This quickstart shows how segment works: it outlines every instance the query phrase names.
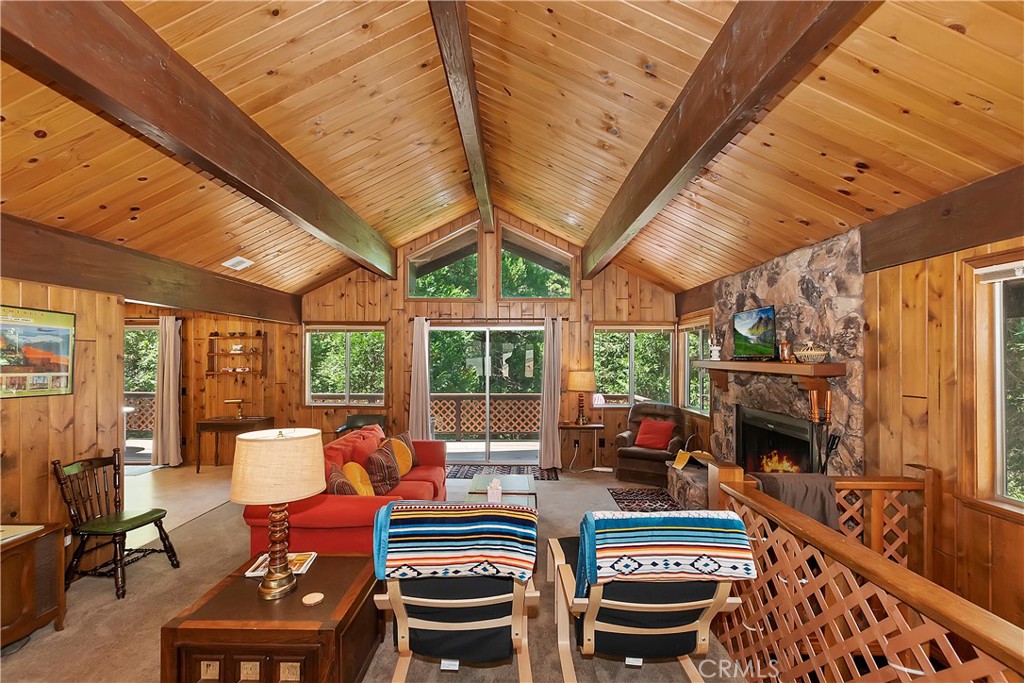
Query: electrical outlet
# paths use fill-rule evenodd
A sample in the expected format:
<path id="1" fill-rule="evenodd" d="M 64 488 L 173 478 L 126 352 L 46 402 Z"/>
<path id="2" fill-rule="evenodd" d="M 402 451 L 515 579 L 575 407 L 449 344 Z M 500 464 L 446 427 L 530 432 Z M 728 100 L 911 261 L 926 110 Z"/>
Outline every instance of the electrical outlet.
<path id="1" fill-rule="evenodd" d="M 598 439 L 598 447 L 602 449 L 606 447 L 606 441 L 604 437 L 602 437 Z"/>
<path id="2" fill-rule="evenodd" d="M 573 443 L 574 448 L 578 448 L 580 444 L 580 443 L 579 439 L 575 439 L 574 438 Z"/>

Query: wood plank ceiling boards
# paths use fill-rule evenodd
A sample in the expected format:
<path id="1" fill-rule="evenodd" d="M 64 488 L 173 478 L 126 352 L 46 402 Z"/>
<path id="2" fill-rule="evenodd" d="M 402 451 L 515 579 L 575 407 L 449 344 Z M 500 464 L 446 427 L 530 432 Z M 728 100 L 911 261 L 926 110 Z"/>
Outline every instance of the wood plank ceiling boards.
<path id="1" fill-rule="evenodd" d="M 481 217 L 484 232 L 493 233 L 495 229 L 494 210 L 487 178 L 487 169 L 477 97 L 477 86 L 465 3 L 448 0 L 432 0 L 428 3 L 457 119 L 470 174 Z"/>
<path id="2" fill-rule="evenodd" d="M 120 3 L 6 2 L 2 26 L 2 49 L 5 56 L 16 59 L 103 109 L 162 147 L 196 164 L 371 270 L 387 277 L 395 277 L 395 249 L 190 63 L 176 52 L 134 12 Z"/>
<path id="3" fill-rule="evenodd" d="M 161 38 L 168 71 L 191 65 L 315 178 L 393 246 L 406 245 L 483 207 L 475 188 L 486 178 L 491 206 L 535 224 L 576 247 L 585 245 L 684 89 L 716 40 L 732 46 L 730 72 L 762 73 L 784 48 L 761 49 L 769 34 L 736 44 L 719 35 L 737 5 L 732 2 L 466 2 L 453 9 L 464 9 L 471 46 L 462 56 L 473 63 L 482 151 L 462 142 L 457 108 L 466 102 L 451 93 L 428 3 L 395 1 L 131 2 L 125 5 Z M 820 51 L 810 50 L 810 64 L 770 101 L 731 137 L 725 133 L 671 199 L 614 257 L 614 263 L 673 290 L 687 290 L 1024 164 L 1024 17 L 1019 3 L 886 1 L 872 5 Z M 358 266 L 356 262 L 188 159 L 161 147 L 10 53 L 1 65 L 0 198 L 5 213 L 285 292 L 304 293 Z M 138 73 L 161 72 L 158 55 L 108 53 L 120 68 L 118 98 L 131 96 Z M 87 67 L 93 59 L 85 45 L 124 39 L 115 31 L 95 31 L 59 47 Z M 5 3 L 3 22 L 41 6 L 86 11 L 72 3 Z M 832 6 L 819 2 L 770 4 L 771 15 Z M 228 131 L 219 124 L 193 134 L 224 147 Z M 183 98 L 194 109 L 185 79 L 156 95 Z M 714 126 L 709 101 L 696 104 L 694 124 Z M 238 273 L 220 264 L 238 255 L 256 262 Z M 117 4 L 87 11 L 124 14 Z M 761 3 L 742 4 L 742 13 L 757 11 Z"/>
<path id="4" fill-rule="evenodd" d="M 777 2 L 741 3 L 736 7 L 597 224 L 583 249 L 583 276 L 592 277 L 604 267 L 738 132 L 809 63 L 811 59 L 869 3 L 837 2 Z"/>
<path id="5" fill-rule="evenodd" d="M 619 266 L 639 272 L 655 272 L 674 288 L 688 289 L 934 198 L 1024 163 L 1024 23 L 1020 3 L 948 2 L 886 2 L 813 59 L 813 69 L 781 98 L 777 98 L 668 204 L 614 260 Z"/>

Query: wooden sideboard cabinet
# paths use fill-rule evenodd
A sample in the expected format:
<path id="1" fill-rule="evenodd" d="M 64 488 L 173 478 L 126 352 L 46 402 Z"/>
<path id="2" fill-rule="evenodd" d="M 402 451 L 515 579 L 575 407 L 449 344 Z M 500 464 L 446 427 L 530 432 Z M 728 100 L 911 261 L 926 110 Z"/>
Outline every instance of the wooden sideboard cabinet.
<path id="1" fill-rule="evenodd" d="M 0 630 L 0 646 L 5 646 L 26 636 L 53 620 L 55 630 L 62 630 L 66 608 L 64 585 L 64 525 L 57 523 L 4 526 L 4 530 L 38 527 L 28 533 L 5 540 L 0 545 L 0 610 L 2 614 L 2 626 Z"/>

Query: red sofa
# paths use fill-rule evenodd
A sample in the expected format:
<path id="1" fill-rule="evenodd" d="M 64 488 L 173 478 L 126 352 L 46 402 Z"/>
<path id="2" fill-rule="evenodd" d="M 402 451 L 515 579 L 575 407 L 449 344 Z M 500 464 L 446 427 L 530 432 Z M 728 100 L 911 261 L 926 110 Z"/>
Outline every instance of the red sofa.
<path id="1" fill-rule="evenodd" d="M 291 552 L 312 551 L 328 554 L 335 553 L 372 553 L 374 516 L 377 511 L 389 502 L 403 499 L 412 500 L 446 500 L 447 495 L 445 481 L 446 445 L 444 441 L 413 441 L 419 464 L 407 473 L 395 488 L 384 496 L 367 496 L 320 494 L 289 504 L 289 547 Z M 250 551 L 252 555 L 266 551 L 268 544 L 269 507 L 265 506 L 247 506 L 242 516 L 250 529 Z M 337 457 L 341 442 L 366 438 L 366 432 L 359 430 L 326 445 L 325 452 L 330 451 Z M 359 459 L 360 455 L 358 449 L 355 454 L 347 450 L 338 459 L 344 460 Z"/>

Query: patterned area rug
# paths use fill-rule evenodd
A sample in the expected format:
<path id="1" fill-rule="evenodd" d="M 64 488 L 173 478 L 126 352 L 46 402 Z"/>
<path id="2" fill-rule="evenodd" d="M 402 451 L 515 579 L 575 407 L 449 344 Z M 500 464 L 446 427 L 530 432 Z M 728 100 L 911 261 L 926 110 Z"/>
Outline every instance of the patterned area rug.
<path id="1" fill-rule="evenodd" d="M 538 466 L 510 465 L 499 466 L 491 465 L 446 465 L 446 477 L 450 479 L 470 479 L 479 474 L 495 474 L 506 475 L 513 474 L 526 475 L 531 474 L 535 480 L 558 480 L 558 470 L 553 468 L 548 470 L 541 470 Z"/>
<path id="2" fill-rule="evenodd" d="M 620 510 L 631 512 L 649 512 L 676 511 L 682 509 L 664 488 L 608 488 L 609 492 L 618 506 Z"/>

